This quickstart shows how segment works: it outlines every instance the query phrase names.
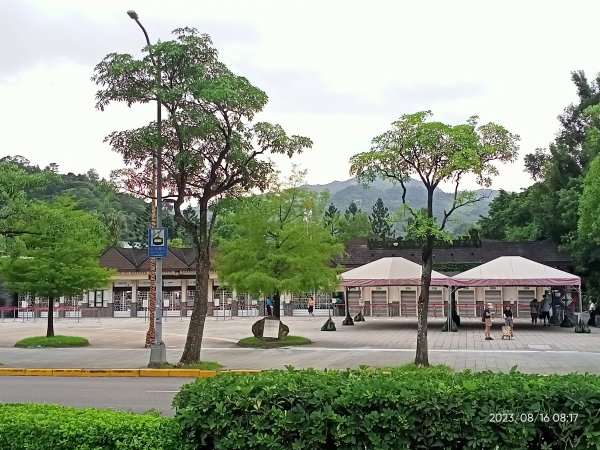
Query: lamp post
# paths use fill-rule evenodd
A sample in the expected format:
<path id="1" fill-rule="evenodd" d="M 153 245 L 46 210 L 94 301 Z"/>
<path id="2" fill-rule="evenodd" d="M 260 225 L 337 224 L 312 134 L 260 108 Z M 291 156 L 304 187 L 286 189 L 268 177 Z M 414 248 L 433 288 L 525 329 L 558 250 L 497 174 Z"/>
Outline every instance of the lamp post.
<path id="1" fill-rule="evenodd" d="M 156 257 L 156 296 L 155 319 L 155 335 L 154 344 L 151 348 L 149 367 L 163 367 L 166 363 L 166 348 L 162 338 L 162 313 L 163 293 L 162 270 L 162 257 Z M 162 136 L 161 113 L 161 104 L 158 90 L 156 94 L 157 110 L 157 130 L 159 139 L 155 153 L 156 187 L 156 228 L 162 228 L 162 148 L 160 142 Z M 148 34 L 144 27 L 139 20 L 138 14 L 132 10 L 127 11 L 128 16 L 136 22 L 143 32 L 149 49 L 149 53 L 156 71 L 156 77 L 157 87 L 160 86 L 161 79 L 161 75 L 159 63 L 153 56 L 151 50 L 151 45 Z"/>

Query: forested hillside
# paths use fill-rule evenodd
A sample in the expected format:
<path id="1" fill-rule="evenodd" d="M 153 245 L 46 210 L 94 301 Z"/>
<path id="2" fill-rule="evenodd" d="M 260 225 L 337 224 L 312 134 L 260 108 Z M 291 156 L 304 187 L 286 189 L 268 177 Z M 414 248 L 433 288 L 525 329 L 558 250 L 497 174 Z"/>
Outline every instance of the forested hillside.
<path id="1" fill-rule="evenodd" d="M 151 213 L 150 203 L 126 193 L 119 192 L 106 180 L 100 178 L 97 172 L 93 169 L 88 170 L 86 174 L 77 174 L 71 173 L 61 174 L 58 166 L 52 164 L 45 168 L 33 165 L 24 156 L 5 156 L 0 160 L 17 164 L 30 173 L 40 172 L 44 169 L 53 172 L 57 176 L 50 178 L 44 188 L 37 188 L 28 192 L 28 197 L 32 199 L 49 200 L 56 196 L 65 194 L 75 199 L 77 206 L 81 209 L 97 213 L 110 231 L 111 241 L 116 244 L 124 244 L 138 246 L 144 246 L 146 241 L 147 229 L 150 223 Z M 185 244 L 185 237 L 175 225 L 167 204 L 163 222 L 169 227 L 172 242 Z"/>
<path id="2" fill-rule="evenodd" d="M 146 231 L 150 223 L 151 211 L 150 203 L 127 193 L 118 192 L 110 182 L 100 178 L 95 169 L 89 169 L 85 174 L 60 173 L 60 167 L 54 164 L 44 168 L 31 164 L 29 160 L 22 156 L 5 156 L 0 160 L 15 163 L 31 173 L 39 172 L 46 168 L 57 175 L 42 189 L 33 190 L 27 194 L 33 199 L 48 200 L 58 195 L 66 194 L 74 198 L 79 208 L 97 213 L 109 229 L 113 243 L 137 246 L 144 246 L 146 241 Z M 379 198 L 391 214 L 400 206 L 401 189 L 388 182 L 378 181 L 366 189 L 354 179 L 341 182 L 333 182 L 326 185 L 304 186 L 309 190 L 316 192 L 328 191 L 330 196 L 328 202 L 333 204 L 342 213 L 348 209 L 352 202 L 368 216 L 374 216 L 373 207 Z M 454 220 L 449 227 L 449 231 L 456 235 L 463 234 L 487 213 L 490 201 L 497 195 L 497 191 L 485 190 L 489 197 L 470 207 L 462 208 L 456 212 Z M 172 245 L 190 245 L 186 235 L 174 222 L 170 206 L 166 204 L 163 222 L 168 226 Z M 417 208 L 425 206 L 426 194 L 422 185 L 417 182 L 408 184 L 407 198 L 410 204 Z M 441 214 L 441 209 L 449 207 L 452 195 L 440 191 L 435 193 L 439 200 L 440 210 L 436 211 L 437 216 Z M 398 225 L 397 230 L 403 228 Z"/>
<path id="3" fill-rule="evenodd" d="M 353 202 L 364 211 L 370 214 L 375 203 L 380 199 L 387 208 L 392 212 L 400 208 L 402 192 L 401 187 L 388 181 L 376 180 L 367 189 L 354 178 L 344 181 L 336 181 L 323 185 L 307 185 L 307 189 L 319 192 L 328 191 L 330 195 L 329 202 L 334 204 L 339 210 L 344 211 Z M 498 191 L 489 189 L 481 189 L 476 191 L 477 195 L 487 197 L 471 206 L 465 206 L 455 211 L 447 229 L 453 234 L 463 234 L 479 220 L 481 216 L 487 216 L 490 203 L 494 197 L 498 196 Z M 406 198 L 409 205 L 414 208 L 424 208 L 426 204 L 426 190 L 422 183 L 415 181 L 407 183 L 407 191 Z M 433 213 L 437 218 L 441 218 L 444 209 L 448 210 L 451 206 L 453 195 L 436 189 L 434 197 L 436 208 Z"/>

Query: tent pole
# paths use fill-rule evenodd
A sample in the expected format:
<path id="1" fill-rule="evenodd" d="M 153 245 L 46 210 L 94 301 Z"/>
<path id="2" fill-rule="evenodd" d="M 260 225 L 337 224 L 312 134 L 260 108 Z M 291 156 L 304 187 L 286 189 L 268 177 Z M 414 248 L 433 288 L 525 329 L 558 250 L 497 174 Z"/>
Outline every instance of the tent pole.
<path id="1" fill-rule="evenodd" d="M 447 314 L 448 314 L 447 321 L 447 332 L 451 332 L 451 320 L 452 314 L 451 295 L 450 288 L 451 287 L 447 286 L 447 299 L 448 303 Z"/>
<path id="2" fill-rule="evenodd" d="M 452 291 L 452 287 L 451 286 L 447 286 L 447 295 L 448 307 L 447 328 L 447 332 L 451 333 L 452 329 Z"/>

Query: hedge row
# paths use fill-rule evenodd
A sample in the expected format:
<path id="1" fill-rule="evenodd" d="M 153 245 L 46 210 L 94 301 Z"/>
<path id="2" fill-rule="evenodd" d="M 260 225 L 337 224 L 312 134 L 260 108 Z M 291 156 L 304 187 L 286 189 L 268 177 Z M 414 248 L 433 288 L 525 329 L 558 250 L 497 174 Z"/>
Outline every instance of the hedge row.
<path id="1" fill-rule="evenodd" d="M 284 449 L 291 450 L 312 449 L 545 449 L 600 449 L 600 377 L 591 375 L 543 376 L 523 374 L 513 371 L 508 374 L 487 372 L 477 373 L 467 371 L 456 374 L 448 370 L 434 368 L 423 370 L 381 370 L 323 371 L 311 370 L 265 371 L 255 375 L 226 374 L 200 379 L 184 387 L 174 400 L 177 410 L 176 417 L 185 435 L 195 439 L 198 449 Z"/>
<path id="2" fill-rule="evenodd" d="M 44 404 L 0 404 L 0 449 L 5 450 L 124 450 L 177 450 L 187 448 L 180 439 L 179 429 L 174 419 L 151 414 L 137 414 L 103 409 L 75 408 Z"/>
<path id="3" fill-rule="evenodd" d="M 445 368 L 410 370 L 403 368 L 386 370 L 319 371 L 313 370 L 267 371 L 255 374 L 223 374 L 210 378 L 201 378 L 183 388 L 174 401 L 177 411 L 175 419 L 151 414 L 139 414 L 89 408 L 83 409 L 41 404 L 0 404 L 0 450 L 81 450 L 104 449 L 142 450 L 179 449 L 362 449 L 600 449 L 600 377 L 591 375 L 541 376 L 512 372 L 508 374 L 463 372 L 456 374 Z"/>

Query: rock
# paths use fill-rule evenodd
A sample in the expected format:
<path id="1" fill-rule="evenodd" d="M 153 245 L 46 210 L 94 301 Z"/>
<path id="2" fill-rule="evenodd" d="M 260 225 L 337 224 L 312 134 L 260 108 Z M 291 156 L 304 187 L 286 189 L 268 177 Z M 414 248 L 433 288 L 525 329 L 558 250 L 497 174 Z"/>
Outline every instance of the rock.
<path id="1" fill-rule="evenodd" d="M 273 341 L 276 340 L 283 340 L 289 333 L 289 327 L 276 318 L 266 317 L 259 320 L 253 324 L 252 328 L 252 332 L 254 336 L 262 340 L 268 341 L 269 340 Z M 263 336 L 265 325 L 265 321 L 275 321 L 279 322 L 279 327 L 278 338 L 266 337 Z"/>

